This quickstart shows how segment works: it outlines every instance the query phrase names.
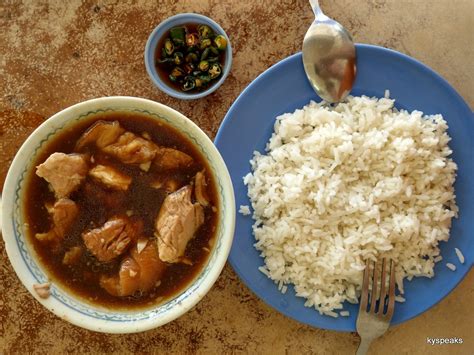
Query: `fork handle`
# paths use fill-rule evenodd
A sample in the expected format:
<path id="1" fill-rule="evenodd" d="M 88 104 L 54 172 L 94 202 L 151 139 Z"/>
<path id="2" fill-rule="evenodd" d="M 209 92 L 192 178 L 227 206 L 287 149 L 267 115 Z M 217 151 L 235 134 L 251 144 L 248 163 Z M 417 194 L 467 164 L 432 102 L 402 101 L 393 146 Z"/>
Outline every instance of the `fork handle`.
<path id="1" fill-rule="evenodd" d="M 373 339 L 367 338 L 361 338 L 361 341 L 357 350 L 356 355 L 363 355 L 367 354 L 368 350 Z"/>

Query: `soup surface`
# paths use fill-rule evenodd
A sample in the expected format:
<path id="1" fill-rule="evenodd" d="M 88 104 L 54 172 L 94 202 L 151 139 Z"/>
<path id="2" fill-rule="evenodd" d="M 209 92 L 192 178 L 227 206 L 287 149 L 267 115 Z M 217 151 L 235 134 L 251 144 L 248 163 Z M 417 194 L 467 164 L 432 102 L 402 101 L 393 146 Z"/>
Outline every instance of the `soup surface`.
<path id="1" fill-rule="evenodd" d="M 140 114 L 113 113 L 98 115 L 79 123 L 52 140 L 40 153 L 29 177 L 25 202 L 26 217 L 30 232 L 29 238 L 53 282 L 58 282 L 79 296 L 95 304 L 116 308 L 144 307 L 157 304 L 175 295 L 188 285 L 203 267 L 211 251 L 217 225 L 219 209 L 214 180 L 206 161 L 189 140 L 172 127 Z M 98 126 L 108 128 L 119 127 L 121 133 L 115 141 L 99 130 Z M 65 193 L 60 185 L 69 178 L 76 178 L 76 186 Z M 80 158 L 83 169 L 67 171 L 68 163 Z M 152 148 L 151 156 L 139 155 L 145 152 L 144 147 L 135 148 L 138 143 Z M 50 165 L 56 157 L 66 160 L 56 167 Z M 56 180 L 53 173 L 67 173 L 65 178 Z M 122 148 L 126 149 L 133 154 L 124 156 Z"/>

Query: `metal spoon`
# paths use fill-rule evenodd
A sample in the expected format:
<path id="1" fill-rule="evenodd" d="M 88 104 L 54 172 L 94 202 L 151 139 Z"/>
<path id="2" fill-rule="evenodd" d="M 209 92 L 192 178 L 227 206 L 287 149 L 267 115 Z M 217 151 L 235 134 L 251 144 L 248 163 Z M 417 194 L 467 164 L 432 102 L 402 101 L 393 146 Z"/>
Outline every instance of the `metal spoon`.
<path id="1" fill-rule="evenodd" d="M 326 101 L 333 103 L 340 102 L 349 94 L 355 80 L 356 70 L 356 53 L 354 44 L 348 31 L 337 22 L 324 15 L 319 6 L 318 0 L 309 0 L 315 15 L 315 20 L 308 30 L 304 38 L 302 51 L 304 68 L 307 76 L 313 88 L 320 97 Z"/>

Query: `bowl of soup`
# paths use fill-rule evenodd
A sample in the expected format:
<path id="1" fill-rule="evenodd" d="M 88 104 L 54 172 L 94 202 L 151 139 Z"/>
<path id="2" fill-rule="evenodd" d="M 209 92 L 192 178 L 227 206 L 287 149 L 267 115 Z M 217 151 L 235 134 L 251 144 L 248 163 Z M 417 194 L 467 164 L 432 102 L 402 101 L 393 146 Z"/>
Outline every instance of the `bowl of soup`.
<path id="1" fill-rule="evenodd" d="M 2 233 L 9 259 L 22 283 L 41 304 L 61 318 L 81 327 L 96 331 L 112 333 L 138 332 L 157 327 L 179 317 L 195 305 L 211 288 L 224 266 L 232 243 L 235 219 L 235 206 L 232 185 L 226 166 L 213 143 L 202 130 L 182 114 L 164 105 L 145 99 L 129 97 L 108 97 L 91 100 L 74 105 L 52 116 L 34 131 L 18 151 L 10 167 L 3 190 L 2 219 Z"/>

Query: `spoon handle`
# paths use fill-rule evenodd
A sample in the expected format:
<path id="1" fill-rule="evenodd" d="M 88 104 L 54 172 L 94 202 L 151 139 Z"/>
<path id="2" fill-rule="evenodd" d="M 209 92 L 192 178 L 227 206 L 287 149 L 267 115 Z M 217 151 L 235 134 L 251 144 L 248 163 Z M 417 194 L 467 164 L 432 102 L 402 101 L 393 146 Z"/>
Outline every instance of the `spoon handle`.
<path id="1" fill-rule="evenodd" d="M 324 15 L 319 5 L 319 0 L 309 0 L 311 6 L 316 18 L 321 17 L 319 16 L 324 16 Z"/>

